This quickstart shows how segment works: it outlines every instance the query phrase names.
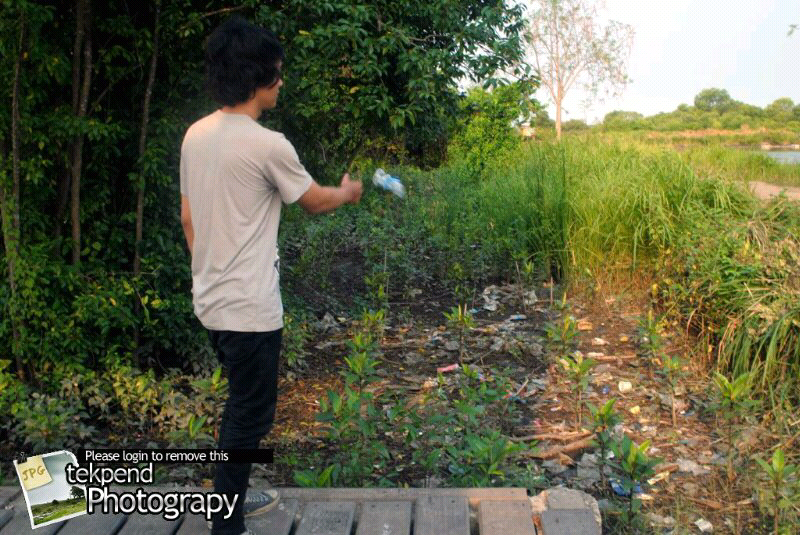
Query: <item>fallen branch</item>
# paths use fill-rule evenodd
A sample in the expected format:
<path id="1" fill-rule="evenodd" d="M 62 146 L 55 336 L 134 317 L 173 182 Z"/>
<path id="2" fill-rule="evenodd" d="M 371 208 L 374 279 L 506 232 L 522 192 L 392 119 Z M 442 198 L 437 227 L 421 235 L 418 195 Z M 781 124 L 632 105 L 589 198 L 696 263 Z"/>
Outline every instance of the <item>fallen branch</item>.
<path id="1" fill-rule="evenodd" d="M 584 438 L 591 435 L 591 431 L 581 431 L 579 432 L 555 433 L 541 433 L 519 437 L 511 437 L 511 440 L 515 442 L 526 442 L 532 440 L 551 440 L 563 442 L 572 441 Z"/>
<path id="2" fill-rule="evenodd" d="M 544 460 L 551 459 L 564 455 L 582 450 L 591 447 L 594 436 L 593 433 L 591 436 L 583 439 L 563 446 L 551 448 L 541 452 L 532 452 L 525 455 L 535 458 Z"/>

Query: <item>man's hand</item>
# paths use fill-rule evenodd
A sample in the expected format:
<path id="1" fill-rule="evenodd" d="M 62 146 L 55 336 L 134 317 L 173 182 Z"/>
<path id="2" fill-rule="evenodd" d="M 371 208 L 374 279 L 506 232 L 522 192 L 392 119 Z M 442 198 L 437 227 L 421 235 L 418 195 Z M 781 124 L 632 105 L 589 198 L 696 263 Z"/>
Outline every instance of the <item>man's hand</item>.
<path id="1" fill-rule="evenodd" d="M 348 197 L 347 203 L 355 204 L 359 202 L 363 191 L 363 185 L 361 181 L 351 181 L 349 173 L 345 173 L 342 178 L 340 187 L 347 193 Z"/>
<path id="2" fill-rule="evenodd" d="M 344 173 L 340 187 L 320 186 L 313 180 L 309 190 L 298 199 L 299 204 L 308 212 L 314 214 L 327 213 L 347 203 L 355 204 L 359 202 L 364 187 L 360 181 L 354 181 L 350 180 L 349 173 Z"/>

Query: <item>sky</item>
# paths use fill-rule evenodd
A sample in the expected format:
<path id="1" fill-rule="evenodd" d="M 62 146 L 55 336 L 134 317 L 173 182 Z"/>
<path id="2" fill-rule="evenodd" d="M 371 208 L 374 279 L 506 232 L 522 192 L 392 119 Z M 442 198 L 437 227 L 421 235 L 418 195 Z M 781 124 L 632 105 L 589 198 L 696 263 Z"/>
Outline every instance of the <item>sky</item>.
<path id="1" fill-rule="evenodd" d="M 593 102 L 586 108 L 583 103 L 586 96 L 576 84 L 565 97 L 563 120 L 581 119 L 591 123 L 601 122 L 606 113 L 615 110 L 635 111 L 647 116 L 675 110 L 682 102 L 693 106 L 694 97 L 703 89 L 714 87 L 727 90 L 732 99 L 763 107 L 782 97 L 787 97 L 800 104 L 800 30 L 787 37 L 790 24 L 800 24 L 800 0 L 753 0 L 747 3 L 736 0 L 606 0 L 604 13 L 607 18 L 632 25 L 635 32 L 628 68 L 629 83 L 619 98 L 606 97 L 604 102 Z M 549 102 L 547 91 L 542 87 L 535 96 L 538 100 L 549 103 L 548 111 L 551 118 L 555 118 L 555 106 Z"/>

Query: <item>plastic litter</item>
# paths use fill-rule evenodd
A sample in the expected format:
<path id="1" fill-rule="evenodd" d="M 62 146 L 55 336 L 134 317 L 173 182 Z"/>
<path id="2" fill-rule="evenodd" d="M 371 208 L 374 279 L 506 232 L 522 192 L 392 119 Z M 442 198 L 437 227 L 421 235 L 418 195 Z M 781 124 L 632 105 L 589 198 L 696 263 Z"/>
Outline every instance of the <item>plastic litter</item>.
<path id="1" fill-rule="evenodd" d="M 704 518 L 700 518 L 694 523 L 702 533 L 713 533 L 714 528 L 712 524 Z"/>
<path id="2" fill-rule="evenodd" d="M 437 373 L 444 373 L 454 371 L 458 369 L 459 368 L 458 364 L 454 364 L 456 363 L 450 365 L 442 367 L 438 367 L 437 369 Z"/>
<path id="3" fill-rule="evenodd" d="M 612 478 L 611 477 L 610 482 L 613 491 L 619 496 L 626 497 L 630 496 L 630 492 L 625 490 L 622 486 L 618 479 Z M 641 494 L 642 492 L 641 487 L 638 483 L 633 489 L 634 494 Z"/>
<path id="4" fill-rule="evenodd" d="M 398 178 L 388 174 L 381 168 L 377 168 L 374 174 L 372 180 L 375 185 L 393 193 L 402 199 L 405 195 L 405 189 L 403 184 Z"/>
<path id="5" fill-rule="evenodd" d="M 618 385 L 618 388 L 621 393 L 625 393 L 631 391 L 632 389 L 632 383 L 628 381 L 620 381 Z"/>

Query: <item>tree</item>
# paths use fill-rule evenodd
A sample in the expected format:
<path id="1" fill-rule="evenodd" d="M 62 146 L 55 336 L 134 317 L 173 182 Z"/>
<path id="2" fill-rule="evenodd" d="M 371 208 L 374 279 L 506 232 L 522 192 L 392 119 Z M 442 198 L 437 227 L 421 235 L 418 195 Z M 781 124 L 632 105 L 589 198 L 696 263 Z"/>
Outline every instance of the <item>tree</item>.
<path id="1" fill-rule="evenodd" d="M 795 105 L 791 98 L 784 97 L 776 100 L 767 106 L 766 109 L 767 115 L 775 119 L 782 120 L 789 120 L 793 112 L 793 109 Z"/>
<path id="2" fill-rule="evenodd" d="M 630 52 L 634 34 L 632 26 L 611 20 L 606 27 L 600 25 L 597 5 L 589 0 L 537 0 L 530 22 L 527 37 L 542 84 L 546 87 L 556 107 L 556 126 L 557 138 L 561 139 L 563 98 L 576 82 L 580 82 L 591 95 L 595 96 L 604 85 L 616 94 L 626 86 L 629 80 L 626 71 L 626 62 Z"/>
<path id="3" fill-rule="evenodd" d="M 282 93 L 277 112 L 270 121 L 295 144 L 306 167 L 321 181 L 335 180 L 351 160 L 376 144 L 386 146 L 386 140 L 399 139 L 411 154 L 423 159 L 429 146 L 445 148 L 450 124 L 459 110 L 458 80 L 467 78 L 476 82 L 492 82 L 499 71 L 521 64 L 523 50 L 521 34 L 524 23 L 522 8 L 499 0 L 410 0 L 406 2 L 377 2 L 362 0 L 333 0 L 326 2 L 295 0 L 259 7 L 255 21 L 274 30 L 289 51 L 285 69 L 287 87 Z"/>
<path id="4" fill-rule="evenodd" d="M 731 108 L 734 102 L 731 98 L 727 90 L 715 88 L 709 88 L 701 91 L 694 99 L 695 107 L 700 110 L 705 111 L 715 111 L 721 114 Z"/>
<path id="5" fill-rule="evenodd" d="M 82 498 L 86 497 L 85 496 L 84 490 L 80 487 L 76 486 L 72 486 L 70 490 L 70 497 L 74 499 Z"/>
<path id="6" fill-rule="evenodd" d="M 629 111 L 616 110 L 606 114 L 603 121 L 603 125 L 606 127 L 617 128 L 629 128 L 631 124 L 643 118 L 642 114 L 637 112 Z"/>

